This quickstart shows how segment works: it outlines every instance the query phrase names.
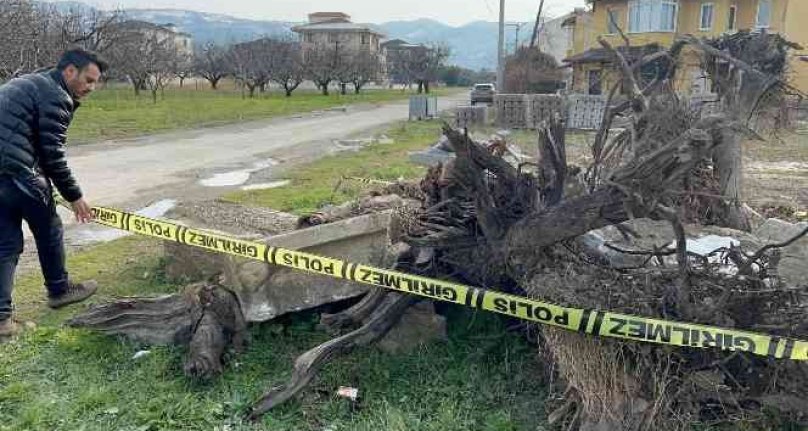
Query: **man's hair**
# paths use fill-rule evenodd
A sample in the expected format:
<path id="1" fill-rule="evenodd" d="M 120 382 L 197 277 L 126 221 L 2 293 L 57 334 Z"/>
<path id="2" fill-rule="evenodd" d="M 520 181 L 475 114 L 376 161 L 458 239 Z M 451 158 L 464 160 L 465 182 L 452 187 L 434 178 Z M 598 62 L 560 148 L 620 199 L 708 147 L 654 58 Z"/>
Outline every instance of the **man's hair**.
<path id="1" fill-rule="evenodd" d="M 77 69 L 82 70 L 91 64 L 97 65 L 101 73 L 104 73 L 108 68 L 108 64 L 95 53 L 81 48 L 74 48 L 64 52 L 57 65 L 57 69 L 61 71 L 65 70 L 68 66 L 72 65 L 76 67 Z"/>

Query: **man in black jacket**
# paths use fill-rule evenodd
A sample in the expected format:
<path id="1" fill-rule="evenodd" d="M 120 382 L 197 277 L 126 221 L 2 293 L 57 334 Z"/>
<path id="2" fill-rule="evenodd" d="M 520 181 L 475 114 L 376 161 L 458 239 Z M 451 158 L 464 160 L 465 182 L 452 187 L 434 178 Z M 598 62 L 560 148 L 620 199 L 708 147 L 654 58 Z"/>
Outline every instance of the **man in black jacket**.
<path id="1" fill-rule="evenodd" d="M 95 282 L 73 283 L 66 272 L 62 222 L 56 212 L 52 190 L 53 186 L 70 203 L 78 221 L 84 223 L 92 221 L 91 208 L 84 199 L 82 192 L 67 163 L 65 149 L 66 133 L 80 100 L 93 91 L 107 65 L 94 54 L 78 48 L 64 53 L 55 69 L 16 78 L 0 87 L 0 338 L 16 334 L 17 328 L 11 318 L 12 310 L 11 302 L 14 274 L 23 247 L 22 220 L 26 221 L 34 236 L 48 296 L 48 306 L 55 308 L 82 301 L 94 294 L 97 288 Z"/>

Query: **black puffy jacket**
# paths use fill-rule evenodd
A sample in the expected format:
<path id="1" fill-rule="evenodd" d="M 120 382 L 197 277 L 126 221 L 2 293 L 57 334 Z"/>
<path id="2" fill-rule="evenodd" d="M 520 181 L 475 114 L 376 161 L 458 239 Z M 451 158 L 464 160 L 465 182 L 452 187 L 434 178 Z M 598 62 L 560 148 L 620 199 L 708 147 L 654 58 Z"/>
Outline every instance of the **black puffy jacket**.
<path id="1" fill-rule="evenodd" d="M 64 198 L 70 202 L 74 202 L 82 197 L 82 192 L 67 164 L 65 146 L 66 134 L 78 104 L 69 93 L 61 72 L 54 70 L 26 75 L 12 80 L 0 87 L 0 175 L 9 175 L 24 181 L 28 181 L 37 176 L 41 175 L 50 180 Z"/>

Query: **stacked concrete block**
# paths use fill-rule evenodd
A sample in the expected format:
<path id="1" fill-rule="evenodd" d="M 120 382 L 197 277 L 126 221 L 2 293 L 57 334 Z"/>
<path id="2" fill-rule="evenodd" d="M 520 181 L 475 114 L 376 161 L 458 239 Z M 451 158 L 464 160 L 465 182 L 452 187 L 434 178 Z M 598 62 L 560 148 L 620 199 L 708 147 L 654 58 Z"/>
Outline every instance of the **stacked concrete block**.
<path id="1" fill-rule="evenodd" d="M 421 120 L 435 118 L 438 116 L 437 103 L 437 97 L 433 96 L 420 95 L 418 96 L 411 96 L 409 103 L 409 117 L 410 121 L 417 120 Z"/>
<path id="2" fill-rule="evenodd" d="M 496 123 L 498 127 L 509 129 L 522 129 L 528 127 L 529 109 L 529 101 L 527 95 L 521 94 L 501 94 L 495 96 L 494 101 L 496 112 Z"/>
<path id="3" fill-rule="evenodd" d="M 576 129 L 597 129 L 601 124 L 607 100 L 606 96 L 600 95 L 589 95 L 573 94 L 568 96 L 567 100 L 568 104 L 567 117 L 567 128 Z"/>
<path id="4" fill-rule="evenodd" d="M 529 128 L 536 129 L 540 128 L 545 122 L 549 122 L 555 115 L 559 114 L 562 118 L 566 116 L 565 107 L 565 101 L 563 97 L 559 95 L 538 94 L 528 96 L 529 100 L 529 116 L 528 124 Z"/>
<path id="5" fill-rule="evenodd" d="M 488 108 L 484 106 L 460 106 L 455 109 L 455 117 L 454 126 L 457 128 L 468 128 L 476 125 L 479 126 L 486 124 L 487 120 L 487 112 Z"/>

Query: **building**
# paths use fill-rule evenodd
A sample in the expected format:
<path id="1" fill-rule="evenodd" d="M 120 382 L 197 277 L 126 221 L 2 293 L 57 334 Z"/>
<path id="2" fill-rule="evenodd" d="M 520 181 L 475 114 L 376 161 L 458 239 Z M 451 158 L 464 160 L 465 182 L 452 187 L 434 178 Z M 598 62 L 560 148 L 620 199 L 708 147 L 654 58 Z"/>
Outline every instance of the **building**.
<path id="1" fill-rule="evenodd" d="M 179 31 L 175 25 L 171 24 L 159 25 L 144 21 L 136 20 L 128 20 L 118 24 L 115 28 L 116 31 L 123 33 L 142 35 L 149 37 L 155 36 L 160 43 L 166 40 L 172 40 L 176 48 L 178 53 L 188 58 L 192 57 L 194 52 L 193 39 L 190 34 Z"/>
<path id="2" fill-rule="evenodd" d="M 351 22 L 350 16 L 340 12 L 317 12 L 309 15 L 309 22 L 303 25 L 293 27 L 292 31 L 300 35 L 300 41 L 304 53 L 308 50 L 320 47 L 325 47 L 348 51 L 368 51 L 375 54 L 381 54 L 381 40 L 386 36 L 370 25 Z"/>
<path id="3" fill-rule="evenodd" d="M 572 87 L 575 92 L 598 94 L 605 91 L 617 82 L 619 78 L 612 56 L 599 45 L 597 38 L 601 35 L 615 47 L 625 46 L 619 30 L 626 34 L 633 48 L 623 50 L 624 55 L 633 58 L 670 46 L 679 35 L 691 34 L 697 37 L 714 37 L 740 30 L 761 30 L 780 33 L 783 37 L 808 48 L 808 26 L 803 27 L 798 22 L 808 16 L 808 0 L 591 0 L 591 10 L 578 10 L 564 22 L 573 46 L 565 62 L 573 68 Z M 675 78 L 676 89 L 685 94 L 696 94 L 710 91 L 696 55 L 684 53 Z M 800 61 L 808 51 L 791 52 L 789 81 L 802 91 L 808 91 L 808 62 Z"/>
<path id="4" fill-rule="evenodd" d="M 572 29 L 564 25 L 570 18 L 574 18 L 575 12 L 566 15 L 548 20 L 543 18 L 537 36 L 538 41 L 537 45 L 540 51 L 551 55 L 561 64 L 565 58 L 569 56 L 573 45 L 571 37 L 572 33 Z"/>

